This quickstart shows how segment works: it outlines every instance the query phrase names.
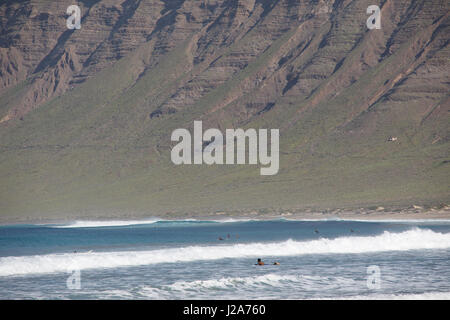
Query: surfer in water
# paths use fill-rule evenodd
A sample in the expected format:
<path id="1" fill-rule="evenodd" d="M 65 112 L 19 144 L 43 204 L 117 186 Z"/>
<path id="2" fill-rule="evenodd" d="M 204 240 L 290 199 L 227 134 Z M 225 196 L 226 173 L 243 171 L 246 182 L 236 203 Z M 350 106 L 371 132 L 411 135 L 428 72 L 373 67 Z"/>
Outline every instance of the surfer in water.
<path id="1" fill-rule="evenodd" d="M 265 263 L 259 258 L 258 257 L 257 262 L 255 265 L 265 265 Z M 278 262 L 274 262 L 273 265 L 280 265 L 280 263 Z"/>

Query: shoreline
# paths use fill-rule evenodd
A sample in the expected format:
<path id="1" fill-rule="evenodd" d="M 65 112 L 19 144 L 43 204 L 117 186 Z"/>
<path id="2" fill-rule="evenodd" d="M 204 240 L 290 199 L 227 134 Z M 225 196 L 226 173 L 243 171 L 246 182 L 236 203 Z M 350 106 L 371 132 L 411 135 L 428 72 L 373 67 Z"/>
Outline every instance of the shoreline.
<path id="1" fill-rule="evenodd" d="M 264 213 L 252 212 L 237 214 L 218 213 L 214 214 L 200 214 L 170 215 L 156 215 L 152 216 L 138 215 L 116 215 L 108 217 L 102 216 L 83 216 L 51 219 L 53 218 L 32 219 L 34 218 L 5 219 L 0 218 L 0 226 L 27 225 L 64 224 L 78 222 L 117 222 L 121 222 L 132 225 L 134 221 L 139 224 L 151 223 L 158 221 L 178 221 L 189 220 L 227 222 L 239 222 L 239 220 L 278 220 L 276 219 L 315 221 L 337 220 L 350 221 L 408 221 L 419 220 L 424 221 L 428 220 L 433 221 L 450 221 L 450 207 L 446 207 L 441 209 L 423 210 L 415 208 L 405 209 L 398 212 L 374 210 L 363 211 L 359 210 L 351 211 L 313 212 L 302 212 Z"/>

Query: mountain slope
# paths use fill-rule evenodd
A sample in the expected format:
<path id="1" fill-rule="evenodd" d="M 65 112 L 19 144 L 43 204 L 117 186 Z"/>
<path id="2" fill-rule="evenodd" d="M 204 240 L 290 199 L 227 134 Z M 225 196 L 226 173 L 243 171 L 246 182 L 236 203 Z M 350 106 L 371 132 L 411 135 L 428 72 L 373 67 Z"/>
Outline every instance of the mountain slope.
<path id="1" fill-rule="evenodd" d="M 450 4 L 446 1 L 381 1 L 382 25 L 381 30 L 368 30 L 366 9 L 372 1 L 270 1 L 262 0 L 184 1 L 80 0 L 83 18 L 81 30 L 66 30 L 65 10 L 71 3 L 63 1 L 8 1 L 0 6 L 0 210 L 3 219 L 27 219 L 67 217 L 198 213 L 251 211 L 316 210 L 380 206 L 431 205 L 449 201 L 449 70 Z M 274 176 L 259 176 L 259 166 L 175 166 L 170 162 L 171 132 L 177 128 L 192 128 L 193 120 L 202 120 L 204 128 L 280 128 L 280 172 Z"/>

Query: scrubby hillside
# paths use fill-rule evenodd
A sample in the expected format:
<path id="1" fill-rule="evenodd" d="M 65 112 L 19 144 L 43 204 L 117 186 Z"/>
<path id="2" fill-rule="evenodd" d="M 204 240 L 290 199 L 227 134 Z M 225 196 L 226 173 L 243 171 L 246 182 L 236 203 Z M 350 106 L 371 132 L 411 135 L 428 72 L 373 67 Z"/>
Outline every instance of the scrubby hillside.
<path id="1" fill-rule="evenodd" d="M 252 211 L 305 210 L 383 206 L 435 205 L 450 200 L 449 112 L 450 72 L 450 3 L 445 0 L 416 1 L 316 0 L 80 0 L 82 26 L 80 30 L 67 30 L 66 9 L 73 1 L 5 1 L 0 4 L 0 211 L 3 219 L 142 215 Z M 170 160 L 170 133 L 177 128 L 192 128 L 193 120 L 202 120 L 205 128 L 280 128 L 280 172 L 274 176 L 259 176 L 259 166 L 174 166 Z M 374 3 L 381 7 L 381 30 L 368 30 L 366 8 Z"/>

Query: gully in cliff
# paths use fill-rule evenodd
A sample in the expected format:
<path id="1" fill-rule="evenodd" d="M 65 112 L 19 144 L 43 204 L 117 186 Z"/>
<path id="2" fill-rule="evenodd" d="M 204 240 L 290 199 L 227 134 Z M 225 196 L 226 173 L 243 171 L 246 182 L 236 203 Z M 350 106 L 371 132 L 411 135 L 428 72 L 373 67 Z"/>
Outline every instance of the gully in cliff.
<path id="1" fill-rule="evenodd" d="M 219 129 L 211 128 L 207 130 L 203 133 L 202 125 L 202 121 L 194 121 L 193 140 L 193 145 L 191 134 L 187 129 L 177 129 L 172 132 L 171 140 L 179 142 L 172 148 L 171 155 L 171 159 L 173 163 L 177 165 L 184 164 L 246 164 L 247 156 L 246 148 L 248 140 L 248 164 L 255 165 L 259 163 L 265 167 L 260 168 L 260 175 L 274 175 L 278 173 L 279 167 L 279 129 L 270 129 L 271 145 L 270 156 L 268 152 L 268 129 L 248 129 L 244 131 L 243 129 L 226 129 L 225 134 L 225 158 L 224 155 L 224 136 Z"/>

